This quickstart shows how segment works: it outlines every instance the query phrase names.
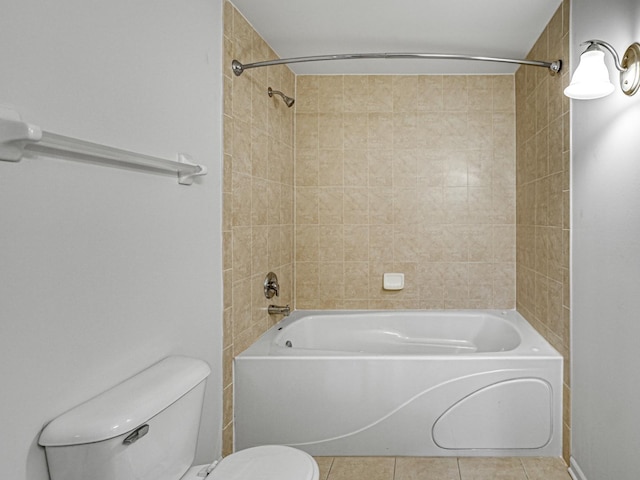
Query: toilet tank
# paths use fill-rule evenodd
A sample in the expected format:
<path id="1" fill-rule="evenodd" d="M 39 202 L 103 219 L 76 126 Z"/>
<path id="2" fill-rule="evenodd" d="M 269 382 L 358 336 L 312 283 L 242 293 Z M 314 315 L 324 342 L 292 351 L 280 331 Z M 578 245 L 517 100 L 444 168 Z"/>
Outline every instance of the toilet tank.
<path id="1" fill-rule="evenodd" d="M 39 445 L 44 446 L 51 480 L 177 480 L 188 470 L 194 459 L 206 378 L 210 372 L 209 366 L 203 361 L 182 356 L 171 356 L 157 363 L 120 384 L 57 417 L 44 428 L 39 439 Z"/>

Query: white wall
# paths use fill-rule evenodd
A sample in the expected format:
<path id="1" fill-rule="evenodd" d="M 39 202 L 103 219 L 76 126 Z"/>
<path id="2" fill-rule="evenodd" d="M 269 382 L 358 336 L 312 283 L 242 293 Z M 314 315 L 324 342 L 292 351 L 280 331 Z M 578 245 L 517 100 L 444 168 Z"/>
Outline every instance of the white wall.
<path id="1" fill-rule="evenodd" d="M 15 480 L 46 480 L 46 459 L 36 440 L 43 425 L 60 413 L 106 389 L 171 353 L 189 354 L 206 360 L 214 370 L 208 384 L 197 459 L 203 462 L 219 456 L 221 449 L 221 85 L 221 0 L 61 0 L 53 2 L 22 0 L 3 2 L 0 17 L 0 104 L 18 110 L 24 119 L 53 132 L 168 158 L 185 151 L 210 168 L 210 174 L 189 187 L 178 185 L 175 177 L 40 157 L 26 158 L 18 163 L 0 162 L 0 430 L 0 477 Z"/>
<path id="2" fill-rule="evenodd" d="M 638 479 L 640 470 L 640 435 L 637 400 L 640 396 L 640 351 L 638 347 L 640 334 L 640 95 L 626 97 L 618 87 L 612 96 L 592 101 L 574 101 L 572 107 L 573 174 L 572 309 L 573 367 L 572 390 L 572 457 L 588 480 L 610 479 L 623 480 Z M 572 54 L 576 63 L 580 50 L 579 43 L 595 37 L 609 42 L 622 54 L 629 44 L 640 39 L 640 10 L 636 0 L 579 0 L 572 3 Z M 618 74 L 612 73 L 612 78 L 617 86 Z"/>

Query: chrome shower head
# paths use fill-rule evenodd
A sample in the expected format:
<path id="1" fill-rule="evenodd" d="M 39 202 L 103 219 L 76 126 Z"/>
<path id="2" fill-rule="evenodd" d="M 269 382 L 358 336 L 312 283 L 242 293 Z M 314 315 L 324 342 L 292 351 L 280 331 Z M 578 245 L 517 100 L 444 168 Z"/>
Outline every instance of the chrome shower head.
<path id="1" fill-rule="evenodd" d="M 288 108 L 292 107 L 295 102 L 295 99 L 288 96 L 279 91 L 275 90 L 274 90 L 270 87 L 268 87 L 268 93 L 269 97 L 273 97 L 273 93 L 281 96 Z"/>

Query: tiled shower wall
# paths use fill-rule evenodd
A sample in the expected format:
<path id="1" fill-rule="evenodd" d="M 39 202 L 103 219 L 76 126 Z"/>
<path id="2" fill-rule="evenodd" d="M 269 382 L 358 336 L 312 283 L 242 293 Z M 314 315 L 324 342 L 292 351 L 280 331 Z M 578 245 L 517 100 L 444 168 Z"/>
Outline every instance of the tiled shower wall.
<path id="1" fill-rule="evenodd" d="M 223 354 L 224 409 L 223 454 L 231 453 L 233 439 L 232 416 L 232 359 L 281 317 L 270 317 L 266 312 L 266 306 L 271 302 L 264 297 L 262 284 L 267 273 L 273 270 L 278 276 L 281 287 L 281 296 L 272 300 L 283 305 L 293 302 L 293 129 L 294 111 L 286 107 L 280 98 L 268 98 L 267 86 L 293 94 L 295 82 L 293 73 L 285 66 L 248 70 L 240 78 L 232 74 L 231 61 L 235 58 L 244 63 L 260 60 L 276 58 L 275 54 L 230 2 L 224 4 L 224 161 L 223 184 L 224 313 Z"/>
<path id="2" fill-rule="evenodd" d="M 515 304 L 515 108 L 514 76 L 398 76 L 298 76 L 296 96 L 295 234 L 296 308 L 307 308 L 513 308 Z M 383 272 L 405 273 L 405 289 L 397 292 L 382 290 Z"/>
<path id="3" fill-rule="evenodd" d="M 570 170 L 569 101 L 562 91 L 569 81 L 569 1 L 565 0 L 553 17 L 530 52 L 530 58 L 555 60 L 561 58 L 565 61 L 561 75 L 551 76 L 542 68 L 522 67 L 516 72 L 517 159 L 517 309 L 564 357 L 564 457 L 568 462 L 570 435 L 570 280 L 569 276 L 570 216 Z"/>

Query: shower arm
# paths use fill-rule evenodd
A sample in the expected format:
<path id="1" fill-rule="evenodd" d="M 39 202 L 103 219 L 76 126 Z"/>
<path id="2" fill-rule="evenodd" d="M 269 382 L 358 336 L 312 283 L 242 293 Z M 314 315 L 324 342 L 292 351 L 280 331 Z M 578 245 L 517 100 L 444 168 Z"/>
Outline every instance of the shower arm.
<path id="1" fill-rule="evenodd" d="M 358 53 L 354 54 L 343 54 L 297 57 L 280 59 L 243 64 L 237 60 L 233 60 L 232 65 L 232 69 L 235 75 L 240 76 L 247 69 L 287 64 L 337 60 L 364 59 L 431 59 L 464 60 L 519 64 L 540 67 L 548 68 L 552 75 L 560 71 L 562 67 L 562 61 L 558 60 L 551 62 L 532 60 L 503 58 L 480 56 L 473 56 L 454 54 L 412 53 Z"/>

